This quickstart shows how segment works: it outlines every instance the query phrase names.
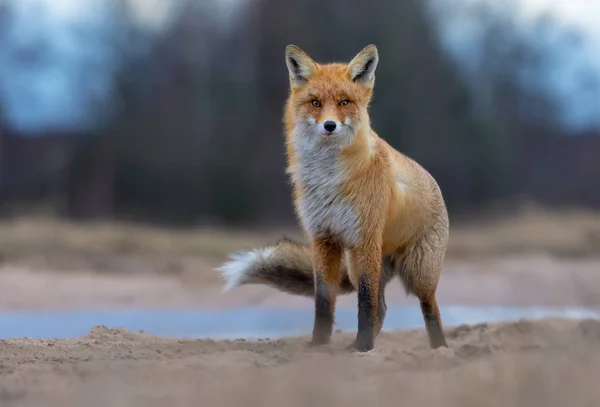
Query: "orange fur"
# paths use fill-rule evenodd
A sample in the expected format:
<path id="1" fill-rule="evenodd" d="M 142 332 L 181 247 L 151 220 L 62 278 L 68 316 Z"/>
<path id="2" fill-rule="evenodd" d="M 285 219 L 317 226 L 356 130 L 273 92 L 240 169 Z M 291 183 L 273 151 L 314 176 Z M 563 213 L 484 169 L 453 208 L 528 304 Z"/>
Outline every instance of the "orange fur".
<path id="1" fill-rule="evenodd" d="M 241 269 L 237 284 L 249 283 L 251 274 L 254 282 L 271 281 L 275 287 L 293 286 L 285 275 L 275 271 L 284 268 L 298 277 L 308 272 L 314 273 L 315 319 L 312 344 L 321 344 L 329 342 L 337 292 L 347 292 L 348 285 L 359 294 L 358 334 L 352 348 L 362 351 L 372 349 L 385 317 L 384 285 L 396 274 L 401 278 L 407 292 L 419 297 L 432 348 L 446 345 L 435 295 L 448 239 L 448 217 L 441 191 L 432 176 L 413 160 L 394 149 L 371 128 L 368 110 L 373 91 L 375 70 L 379 59 L 377 48 L 371 45 L 362 50 L 350 63 L 318 64 L 296 46 L 286 47 L 286 61 L 290 76 L 290 92 L 283 117 L 287 152 L 287 172 L 292 179 L 294 204 L 299 220 L 311 243 L 311 271 L 306 267 L 286 267 L 289 250 L 280 250 L 280 245 L 263 249 L 269 251 L 262 259 L 269 267 Z M 232 274 L 234 263 L 223 267 Z M 298 278 L 296 285 L 303 285 L 305 281 Z"/>

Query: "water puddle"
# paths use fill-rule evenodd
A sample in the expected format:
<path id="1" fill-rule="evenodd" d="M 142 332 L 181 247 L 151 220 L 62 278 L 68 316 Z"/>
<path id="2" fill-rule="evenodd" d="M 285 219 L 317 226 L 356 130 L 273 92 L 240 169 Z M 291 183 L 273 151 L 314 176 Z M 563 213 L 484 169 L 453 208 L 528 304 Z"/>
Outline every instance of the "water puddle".
<path id="1" fill-rule="evenodd" d="M 15 337 L 46 338 L 70 338 L 86 335 L 94 325 L 104 325 L 110 327 L 121 327 L 131 331 L 144 331 L 151 334 L 166 337 L 192 338 L 232 339 L 243 338 L 247 339 L 270 338 L 308 334 L 312 331 L 313 309 L 244 308 L 224 310 L 129 310 L 38 312 L 10 312 L 0 313 L 0 339 Z M 544 317 L 585 318 L 600 318 L 600 310 L 587 308 L 541 307 L 485 307 L 445 306 L 441 312 L 445 326 L 516 320 L 523 318 L 535 319 Z M 387 314 L 384 330 L 391 330 L 424 327 L 419 306 L 389 306 Z M 355 332 L 357 323 L 357 310 L 353 308 L 338 308 L 336 315 L 336 330 Z"/>

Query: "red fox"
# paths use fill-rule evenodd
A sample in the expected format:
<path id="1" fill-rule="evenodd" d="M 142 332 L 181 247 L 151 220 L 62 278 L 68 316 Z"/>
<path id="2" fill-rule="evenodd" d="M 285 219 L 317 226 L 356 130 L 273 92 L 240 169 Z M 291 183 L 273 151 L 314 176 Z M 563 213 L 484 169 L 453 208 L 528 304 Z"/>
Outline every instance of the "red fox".
<path id="1" fill-rule="evenodd" d="M 285 110 L 284 120 L 287 154 L 287 173 L 291 179 L 295 211 L 311 245 L 305 247 L 286 238 L 271 246 L 233 255 L 219 269 L 226 281 L 225 290 L 244 284 L 266 284 L 289 293 L 314 297 L 314 324 L 310 346 L 329 344 L 334 322 L 336 296 L 356 291 L 358 298 L 358 328 L 355 340 L 348 348 L 362 352 L 371 350 L 382 328 L 387 309 L 384 292 L 387 284 L 394 276 L 398 276 L 408 295 L 415 295 L 419 300 L 431 348 L 446 346 L 436 294 L 449 236 L 449 221 L 446 207 L 440 188 L 432 176 L 412 159 L 395 150 L 371 128 L 368 108 L 373 92 L 375 73 L 379 58 L 376 46 L 368 45 L 347 64 L 338 63 L 318 64 L 297 46 L 287 45 L 285 56 L 290 82 L 290 91 Z"/>

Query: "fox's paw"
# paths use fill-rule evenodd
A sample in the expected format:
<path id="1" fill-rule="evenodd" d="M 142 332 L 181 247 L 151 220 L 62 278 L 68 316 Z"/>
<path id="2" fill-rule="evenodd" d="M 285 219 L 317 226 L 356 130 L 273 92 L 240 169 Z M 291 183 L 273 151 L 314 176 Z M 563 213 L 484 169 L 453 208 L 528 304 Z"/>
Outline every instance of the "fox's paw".
<path id="1" fill-rule="evenodd" d="M 305 346 L 307 348 L 313 348 L 322 347 L 327 345 L 331 342 L 329 338 L 314 338 L 307 342 Z"/>
<path id="2" fill-rule="evenodd" d="M 358 352 L 367 352 L 374 349 L 374 344 L 373 340 L 366 340 L 362 338 L 358 338 L 353 342 L 345 348 L 349 351 Z"/>

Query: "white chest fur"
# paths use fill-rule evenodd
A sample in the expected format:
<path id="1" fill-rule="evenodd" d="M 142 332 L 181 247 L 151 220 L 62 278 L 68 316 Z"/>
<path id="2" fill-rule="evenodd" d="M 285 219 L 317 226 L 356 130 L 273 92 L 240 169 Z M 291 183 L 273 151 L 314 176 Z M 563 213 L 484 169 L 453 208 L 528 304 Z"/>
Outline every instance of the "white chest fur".
<path id="1" fill-rule="evenodd" d="M 299 215 L 304 226 L 310 234 L 314 236 L 330 234 L 340 239 L 345 245 L 357 245 L 360 239 L 360 223 L 357 213 L 350 203 L 344 201 L 340 193 L 340 188 L 343 181 L 343 171 L 339 163 L 340 147 L 333 143 L 322 145 L 310 141 L 305 142 L 301 139 L 296 141 L 297 163 L 293 173 L 295 183 L 300 184 L 303 191 L 301 200 L 297 203 Z"/>

